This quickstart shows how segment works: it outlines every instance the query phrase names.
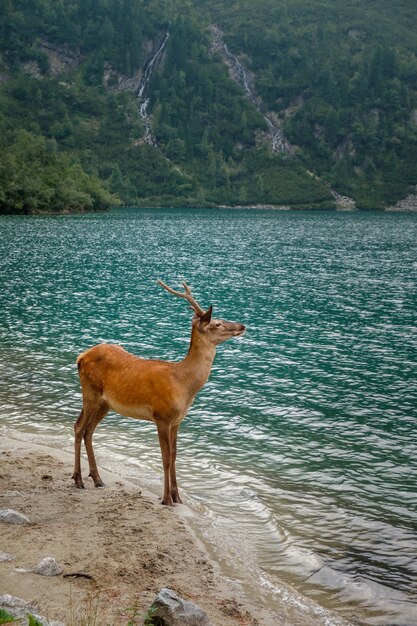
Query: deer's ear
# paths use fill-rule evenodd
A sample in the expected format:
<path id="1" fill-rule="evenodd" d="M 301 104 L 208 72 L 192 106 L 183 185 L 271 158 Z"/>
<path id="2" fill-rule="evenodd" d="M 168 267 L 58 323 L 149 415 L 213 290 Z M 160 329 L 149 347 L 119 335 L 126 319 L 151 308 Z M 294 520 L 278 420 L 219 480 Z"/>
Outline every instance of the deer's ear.
<path id="1" fill-rule="evenodd" d="M 212 315 L 212 311 L 213 307 L 211 306 L 210 306 L 200 319 L 200 323 L 203 324 L 208 324 L 211 320 Z"/>

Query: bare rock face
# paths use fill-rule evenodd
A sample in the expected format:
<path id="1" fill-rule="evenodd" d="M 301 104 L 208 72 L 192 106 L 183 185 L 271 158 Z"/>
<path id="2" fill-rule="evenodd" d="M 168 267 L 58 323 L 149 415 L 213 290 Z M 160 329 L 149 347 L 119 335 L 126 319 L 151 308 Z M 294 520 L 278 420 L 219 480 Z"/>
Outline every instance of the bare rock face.
<path id="1" fill-rule="evenodd" d="M 386 208 L 385 210 L 388 211 L 417 212 L 417 187 L 416 185 L 412 193 L 407 196 L 407 197 L 397 202 L 396 204 Z"/>
<path id="2" fill-rule="evenodd" d="M 192 602 L 183 600 L 173 590 L 164 587 L 159 593 L 151 607 L 152 613 L 152 618 L 158 618 L 164 626 L 213 626 L 206 614 L 202 609 Z"/>
<path id="3" fill-rule="evenodd" d="M 13 510 L 14 509 L 0 509 L 0 521 L 3 522 L 13 524 L 21 524 L 19 525 L 29 524 L 30 522 L 29 518 L 23 514 Z"/>
<path id="4" fill-rule="evenodd" d="M 104 85 L 107 91 L 112 91 L 118 93 L 131 92 L 136 93 L 139 87 L 142 76 L 142 68 L 139 69 L 130 76 L 127 76 L 122 74 L 107 64 L 104 71 L 103 78 Z"/>
<path id="5" fill-rule="evenodd" d="M 78 50 L 72 50 L 67 46 L 54 44 L 45 40 L 41 40 L 40 45 L 40 50 L 46 54 L 49 60 L 50 72 L 53 76 L 58 76 L 68 70 L 75 69 L 80 63 L 82 59 L 81 55 Z"/>
<path id="6" fill-rule="evenodd" d="M 33 78 L 39 79 L 42 78 L 42 73 L 40 70 L 39 66 L 36 61 L 29 61 L 22 64 L 22 68 L 24 72 Z"/>
<path id="7" fill-rule="evenodd" d="M 337 210 L 344 211 L 351 211 L 356 209 L 356 205 L 355 201 L 351 198 L 342 195 L 338 193 L 334 190 L 330 190 L 336 202 L 336 206 Z"/>

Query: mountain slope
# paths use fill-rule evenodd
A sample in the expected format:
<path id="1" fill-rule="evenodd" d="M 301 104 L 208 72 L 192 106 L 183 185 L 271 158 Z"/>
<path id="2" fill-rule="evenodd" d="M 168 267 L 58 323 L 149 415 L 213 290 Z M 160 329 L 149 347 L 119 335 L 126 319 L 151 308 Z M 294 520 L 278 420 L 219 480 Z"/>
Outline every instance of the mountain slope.
<path id="1" fill-rule="evenodd" d="M 330 208 L 335 204 L 330 188 L 353 197 L 361 208 L 379 207 L 405 196 L 416 180 L 417 132 L 416 119 L 417 39 L 409 24 L 415 8 L 405 0 L 393 9 L 386 1 L 358 0 L 348 8 L 339 0 L 316 2 L 263 0 L 255 6 L 248 0 L 198 3 L 128 0 L 4 0 L 0 7 L 0 125 L 2 129 L 0 168 L 0 212 L 100 208 L 119 202 L 152 206 L 239 204 L 265 204 Z M 219 24 L 232 57 L 247 71 L 254 91 L 250 98 L 213 44 L 213 24 Z M 267 128 L 271 120 L 283 130 L 293 155 L 273 150 Z M 147 79 L 145 111 L 143 91 L 144 70 L 168 32 L 169 36 Z"/>
<path id="2" fill-rule="evenodd" d="M 410 0 L 404 0 L 394 5 L 386 0 L 354 0 L 347 3 L 341 0 L 294 0 L 290 3 L 263 0 L 256 10 L 248 0 L 225 2 L 214 1 L 206 4 L 223 29 L 233 51 L 243 58 L 256 77 L 255 87 L 267 108 L 281 116 L 288 139 L 300 148 L 298 156 L 306 165 L 328 181 L 340 192 L 354 197 L 359 205 L 365 208 L 379 207 L 397 201 L 417 179 L 417 106 L 416 101 L 417 79 L 417 36 L 414 26 L 417 15 L 416 5 Z"/>

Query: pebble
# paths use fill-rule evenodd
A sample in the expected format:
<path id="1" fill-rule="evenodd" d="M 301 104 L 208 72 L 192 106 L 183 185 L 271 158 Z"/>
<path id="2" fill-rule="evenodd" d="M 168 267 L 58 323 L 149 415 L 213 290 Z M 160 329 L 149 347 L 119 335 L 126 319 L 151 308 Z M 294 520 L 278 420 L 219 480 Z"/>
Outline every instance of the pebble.
<path id="1" fill-rule="evenodd" d="M 62 574 L 64 570 L 63 566 L 53 557 L 45 557 L 33 568 L 28 569 L 24 568 L 17 568 L 12 571 L 19 573 L 33 573 L 44 576 L 56 576 Z"/>
<path id="2" fill-rule="evenodd" d="M 34 573 L 45 576 L 55 576 L 59 575 L 63 573 L 64 569 L 58 561 L 52 557 L 46 557 L 37 564 L 33 570 Z"/>
<path id="3" fill-rule="evenodd" d="M 172 590 L 167 588 L 162 588 L 151 607 L 152 615 L 153 618 L 159 618 L 165 626 L 213 626 L 207 615 L 199 606 L 192 602 L 184 600 Z"/>
<path id="4" fill-rule="evenodd" d="M 29 518 L 23 514 L 16 511 L 12 509 L 0 509 L 0 521 L 7 523 L 14 524 L 29 524 L 30 522 Z"/>

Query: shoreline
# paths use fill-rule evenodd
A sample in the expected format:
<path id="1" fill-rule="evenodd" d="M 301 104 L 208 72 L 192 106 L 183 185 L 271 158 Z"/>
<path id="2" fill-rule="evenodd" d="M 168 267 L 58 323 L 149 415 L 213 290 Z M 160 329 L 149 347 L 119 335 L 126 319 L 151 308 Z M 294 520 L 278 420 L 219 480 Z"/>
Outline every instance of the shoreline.
<path id="1" fill-rule="evenodd" d="M 325 206 L 296 205 L 276 205 L 268 203 L 260 203 L 244 205 L 240 204 L 228 205 L 220 204 L 196 205 L 162 205 L 150 203 L 146 205 L 142 204 L 129 206 L 111 206 L 106 209 L 65 209 L 58 211 L 35 210 L 29 213 L 3 213 L 4 216 L 20 216 L 24 217 L 31 216 L 41 217 L 56 216 L 64 216 L 69 217 L 74 216 L 107 214 L 119 210 L 169 210 L 188 209 L 223 210 L 244 211 L 248 210 L 286 212 L 292 211 L 297 212 L 301 211 L 335 213 L 367 213 L 371 212 L 382 213 L 417 213 L 417 192 L 412 192 L 394 204 L 382 206 L 378 208 L 358 208 L 353 200 L 340 196 L 340 200 L 335 200 L 335 205 L 331 207 Z"/>
<path id="2" fill-rule="evenodd" d="M 88 480 L 85 490 L 77 490 L 72 483 L 72 454 L 58 449 L 5 436 L 0 443 L 0 455 L 3 460 L 0 481 L 0 508 L 11 508 L 28 516 L 31 523 L 25 526 L 2 524 L 1 552 L 7 552 L 15 557 L 14 561 L 0 562 L 0 586 L 2 592 L 17 596 L 35 605 L 43 615 L 76 626 L 88 611 L 100 612 L 100 625 L 121 626 L 128 623 L 132 606 L 138 615 L 143 616 L 162 587 L 170 587 L 185 599 L 193 601 L 203 608 L 215 626 L 276 626 L 283 623 L 298 626 L 315 626 L 325 621 L 284 600 L 278 612 L 259 605 L 245 594 L 238 584 L 223 576 L 187 523 L 187 506 L 163 507 L 156 496 L 131 482 L 106 470 L 100 470 L 108 487 L 96 490 Z M 32 567 L 46 556 L 52 556 L 65 566 L 64 573 L 85 572 L 93 578 L 44 577 L 33 573 L 18 573 L 15 569 Z"/>
<path id="3" fill-rule="evenodd" d="M 363 209 L 348 206 L 322 207 L 309 207 L 307 206 L 299 207 L 280 205 L 261 204 L 251 205 L 226 205 L 204 206 L 172 206 L 168 205 L 158 206 L 132 206 L 112 207 L 102 210 L 74 210 L 68 209 L 60 211 L 34 211 L 30 213 L 23 214 L 19 213 L 4 213 L 3 216 L 8 217 L 16 216 L 25 217 L 70 217 L 88 215 L 101 215 L 120 210 L 173 210 L 207 210 L 256 211 L 287 212 L 298 212 L 307 211 L 311 213 L 317 212 L 336 213 L 401 213 L 412 214 L 417 213 L 417 195 L 413 195 L 412 202 L 409 203 L 408 198 L 404 199 L 396 204 L 379 208 Z"/>

